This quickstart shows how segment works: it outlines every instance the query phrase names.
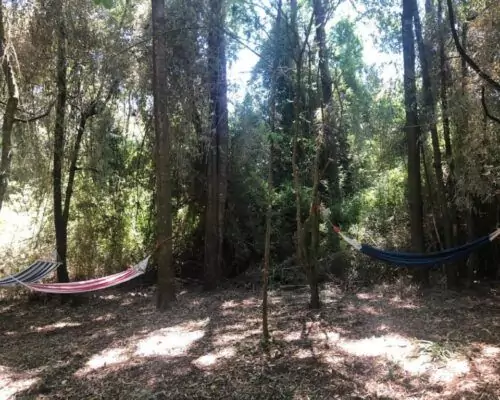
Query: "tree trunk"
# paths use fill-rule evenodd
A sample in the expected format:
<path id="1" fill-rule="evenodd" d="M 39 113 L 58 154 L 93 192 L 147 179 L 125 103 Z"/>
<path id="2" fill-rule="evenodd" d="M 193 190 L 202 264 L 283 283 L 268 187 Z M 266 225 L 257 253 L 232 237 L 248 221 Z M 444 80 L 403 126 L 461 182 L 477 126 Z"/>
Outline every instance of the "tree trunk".
<path id="1" fill-rule="evenodd" d="M 273 136 L 276 130 L 276 96 L 277 76 L 279 64 L 279 57 L 273 58 L 273 67 L 271 81 L 270 106 L 269 108 L 270 114 L 270 127 L 271 133 L 269 149 L 268 182 L 268 203 L 266 217 L 265 246 L 264 253 L 264 259 L 262 277 L 262 297 L 263 295 L 262 310 L 263 339 L 265 344 L 269 342 L 268 305 L 268 285 L 270 266 L 270 255 L 271 241 L 272 219 L 273 183 L 273 163 L 274 143 Z M 275 45 L 276 49 L 279 45 L 279 37 L 281 29 L 281 14 L 282 0 L 278 0 L 277 14 L 275 23 L 277 35 Z"/>
<path id="2" fill-rule="evenodd" d="M 0 210 L 1 210 L 7 189 L 9 181 L 11 167 L 12 149 L 12 135 L 16 112 L 19 100 L 19 93 L 16 76 L 10 60 L 10 56 L 6 50 L 6 36 L 3 18 L 3 4 L 0 3 L 0 58 L 3 60 L 2 67 L 5 78 L 7 84 L 8 98 L 5 111 L 3 118 L 2 131 L 2 147 L 0 165 Z"/>
<path id="3" fill-rule="evenodd" d="M 262 275 L 262 295 L 263 299 L 262 304 L 262 311 L 263 341 L 267 344 L 269 340 L 268 311 L 268 285 L 270 265 L 271 230 L 272 228 L 272 209 L 273 187 L 273 174 L 272 170 L 273 166 L 273 141 L 271 137 L 270 141 L 268 175 L 268 203 L 266 215 L 265 247 L 264 252 L 264 259 Z M 271 126 L 272 133 L 274 133 L 274 122 Z M 270 98 L 274 101 L 273 94 Z M 275 109 L 275 104 L 271 106 Z M 270 118 L 274 119 L 274 115 Z"/>
<path id="4" fill-rule="evenodd" d="M 294 107 L 294 118 L 292 148 L 292 168 L 296 207 L 296 250 L 298 263 L 304 267 L 310 288 L 310 308 L 320 308 L 316 266 L 310 257 L 309 250 L 312 239 L 308 240 L 313 230 L 310 217 L 304 224 L 302 221 L 302 212 L 301 205 L 302 201 L 301 190 L 301 181 L 298 162 L 298 147 L 299 133 L 301 129 L 300 118 L 303 109 L 303 104 L 301 92 L 302 86 L 302 67 L 306 41 L 302 47 L 299 42 L 297 23 L 298 6 L 296 0 L 291 0 L 290 4 L 291 14 L 291 33 L 293 37 L 293 47 L 296 71 L 295 72 Z"/>
<path id="5" fill-rule="evenodd" d="M 451 218 L 448 207 L 446 188 L 444 181 L 444 175 L 442 165 L 442 158 L 437 127 L 435 106 L 436 102 L 432 89 L 432 83 L 430 69 L 431 61 L 429 51 L 425 45 L 422 32 L 421 23 L 416 0 L 413 0 L 415 32 L 419 51 L 422 74 L 422 80 L 425 110 L 425 117 L 431 136 L 434 162 L 433 163 L 437 186 L 437 191 L 436 195 L 444 233 L 445 248 L 451 248 L 454 242 Z M 448 288 L 455 288 L 457 285 L 457 264 L 451 263 L 445 266 L 447 281 Z"/>
<path id="6" fill-rule="evenodd" d="M 62 195 L 63 186 L 62 181 L 62 171 L 64 155 L 65 139 L 65 123 L 67 96 L 67 58 L 66 51 L 67 43 L 63 2 L 59 0 L 57 4 L 59 19 L 57 28 L 57 75 L 56 79 L 57 85 L 56 111 L 54 135 L 53 176 L 54 219 L 56 238 L 56 248 L 61 265 L 57 268 L 57 277 L 59 282 L 69 282 L 69 277 L 67 267 L 67 224 L 65 223 L 63 210 Z"/>
<path id="7" fill-rule="evenodd" d="M 167 49 L 165 5 L 164 0 L 152 0 L 153 55 L 153 85 L 154 107 L 154 117 L 156 157 L 156 195 L 157 217 L 156 223 L 158 252 L 157 260 L 158 266 L 158 286 L 156 302 L 157 308 L 161 310 L 167 309 L 175 299 L 175 277 L 172 253 L 172 215 L 171 192 L 171 148 L 172 136 L 169 123 L 167 103 L 168 99 L 167 74 Z"/>
<path id="8" fill-rule="evenodd" d="M 223 259 L 222 250 L 224 235 L 224 227 L 227 187 L 228 131 L 227 86 L 225 37 L 224 33 L 225 17 L 224 0 L 210 0 L 210 13 L 213 19 L 209 29 L 208 40 L 208 56 L 210 92 L 210 109 L 211 121 L 210 144 L 208 163 L 207 207 L 206 213 L 205 248 L 205 289 L 214 289 L 221 276 Z"/>
<path id="9" fill-rule="evenodd" d="M 292 150 L 292 170 L 295 196 L 296 216 L 296 244 L 297 260 L 299 264 L 307 268 L 306 255 L 303 246 L 302 238 L 303 232 L 301 210 L 301 186 L 299 169 L 298 164 L 298 143 L 300 112 L 300 90 L 302 79 L 301 73 L 302 71 L 302 57 L 300 57 L 300 51 L 298 41 L 297 18 L 297 0 L 290 0 L 291 16 L 291 30 L 293 45 L 293 50 L 295 53 L 295 62 L 296 66 L 295 77 L 294 100 L 293 105 L 293 127 Z"/>
<path id="10" fill-rule="evenodd" d="M 467 87 L 469 75 L 467 61 L 461 57 L 461 96 L 462 100 L 460 117 L 458 119 L 457 133 L 458 133 L 460 142 L 465 143 L 469 134 L 469 121 L 468 117 L 469 103 L 467 91 Z M 472 285 L 474 278 L 474 271 L 480 271 L 481 258 L 478 255 L 473 253 L 469 258 L 466 264 L 461 265 L 459 272 L 461 283 L 468 287 Z M 474 211 L 480 205 L 472 192 L 469 196 L 470 205 L 467 214 L 467 236 L 469 241 L 477 239 L 476 219 L 480 217 Z M 462 26 L 461 38 L 462 48 L 467 51 L 468 26 L 465 22 Z"/>
<path id="11" fill-rule="evenodd" d="M 321 83 L 321 126 L 318 131 L 313 169 L 313 181 L 311 207 L 309 216 L 311 227 L 311 239 L 309 259 L 310 264 L 311 308 L 316 309 L 320 307 L 317 273 L 317 263 L 320 237 L 319 231 L 320 215 L 319 217 L 320 199 L 319 195 L 321 159 L 329 169 L 328 179 L 332 189 L 330 193 L 331 206 L 340 204 L 340 191 L 338 171 L 338 142 L 332 128 L 333 123 L 332 84 L 328 62 L 325 27 L 326 21 L 325 8 L 323 0 L 314 0 L 313 8 L 316 30 L 315 39 L 318 47 L 320 79 Z M 327 142 L 331 153 L 325 152 Z M 334 220 L 338 219 L 338 215 L 333 215 Z M 337 242 L 334 249 L 339 248 Z M 329 156 L 333 160 L 328 160 Z"/>
<path id="12" fill-rule="evenodd" d="M 411 240 L 412 250 L 416 252 L 423 252 L 424 248 L 421 176 L 420 165 L 420 151 L 419 147 L 420 131 L 417 107 L 417 94 L 415 72 L 415 45 L 413 27 L 413 6 L 414 0 L 403 0 L 402 5 L 403 10 L 402 17 L 402 34 L 404 69 L 404 96 L 406 119 L 405 130 L 408 147 L 408 197 L 411 232 Z M 414 278 L 424 285 L 428 285 L 429 279 L 428 270 L 421 268 Z"/>
<path id="13" fill-rule="evenodd" d="M 444 27 L 446 26 L 443 22 L 443 0 L 438 0 L 438 16 L 437 21 L 439 29 L 439 63 L 440 67 L 439 71 L 440 85 L 440 97 L 442 116 L 443 134 L 445 145 L 445 154 L 450 171 L 447 182 L 449 197 L 452 198 L 455 188 L 455 170 L 451 140 L 450 118 L 450 114 L 448 98 L 448 89 L 450 80 L 449 75 L 450 67 L 446 57 L 445 46 L 445 36 Z M 458 230 L 458 223 L 456 213 L 456 209 L 451 201 L 451 210 L 454 226 L 454 236 L 456 237 Z"/>
<path id="14" fill-rule="evenodd" d="M 445 43 L 447 25 L 443 21 L 443 0 L 438 0 L 438 10 L 437 21 L 439 32 L 439 61 L 440 99 L 442 118 L 443 135 L 445 146 L 445 152 L 446 160 L 449 170 L 447 181 L 447 190 L 450 216 L 452 224 L 452 228 L 454 241 L 453 245 L 457 245 L 460 228 L 460 223 L 459 216 L 454 199 L 456 184 L 455 165 L 452 147 L 451 133 L 450 110 L 448 96 L 448 91 L 450 87 L 450 72 L 451 68 L 447 59 Z M 459 271 L 464 268 L 466 260 L 459 260 L 457 274 L 459 276 Z M 457 275 L 457 283 L 460 282 Z"/>
<path id="15" fill-rule="evenodd" d="M 435 221 L 435 205 L 433 189 L 429 169 L 427 163 L 426 151 L 425 146 L 421 143 L 420 149 L 424 175 L 424 180 L 427 191 L 428 199 L 427 204 L 428 202 L 428 207 L 432 213 L 432 217 L 434 228 L 433 230 L 436 242 L 438 245 L 438 250 L 443 250 L 442 241 L 438 230 Z"/>
<path id="16" fill-rule="evenodd" d="M 330 72 L 325 28 L 326 20 L 325 4 L 323 0 L 313 0 L 313 10 L 315 19 L 316 33 L 316 41 L 318 48 L 319 66 L 318 64 L 321 84 L 321 98 L 322 118 L 323 140 L 324 142 L 321 160 L 326 167 L 325 171 L 329 182 L 329 197 L 330 207 L 332 208 L 331 219 L 338 223 L 339 219 L 338 211 L 341 200 L 341 195 L 339 173 L 339 141 L 338 132 L 335 131 L 335 117 L 333 114 L 333 101 L 332 80 Z M 330 242 L 334 250 L 338 250 L 340 243 L 338 235 L 331 235 Z"/>

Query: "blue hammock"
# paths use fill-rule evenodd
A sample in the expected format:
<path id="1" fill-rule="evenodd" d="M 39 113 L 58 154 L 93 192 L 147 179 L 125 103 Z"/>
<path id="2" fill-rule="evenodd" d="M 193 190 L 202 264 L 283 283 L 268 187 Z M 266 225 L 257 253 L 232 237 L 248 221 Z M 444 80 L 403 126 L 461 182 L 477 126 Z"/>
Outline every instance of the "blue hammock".
<path id="1" fill-rule="evenodd" d="M 366 244 L 361 244 L 355 240 L 344 235 L 338 227 L 334 226 L 334 231 L 340 235 L 344 240 L 363 253 L 371 257 L 391 264 L 409 266 L 407 267 L 427 266 L 452 262 L 466 257 L 472 252 L 497 238 L 500 234 L 500 228 L 490 234 L 463 245 L 437 252 L 425 253 L 414 253 L 386 251 L 376 248 Z"/>
<path id="2" fill-rule="evenodd" d="M 16 285 L 20 282 L 27 283 L 33 283 L 39 281 L 56 269 L 60 264 L 58 262 L 38 260 L 33 263 L 28 267 L 24 270 L 16 274 L 0 279 L 0 287 L 7 286 L 12 286 Z"/>

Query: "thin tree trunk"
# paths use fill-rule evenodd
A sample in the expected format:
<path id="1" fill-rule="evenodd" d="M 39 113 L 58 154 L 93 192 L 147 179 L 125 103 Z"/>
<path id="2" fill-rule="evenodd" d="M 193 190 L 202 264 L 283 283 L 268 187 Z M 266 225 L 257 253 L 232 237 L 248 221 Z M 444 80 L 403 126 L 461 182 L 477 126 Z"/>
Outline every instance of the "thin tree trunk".
<path id="1" fill-rule="evenodd" d="M 85 113 L 81 114 L 73 151 L 71 158 L 67 184 L 64 204 L 63 211 L 63 218 L 66 232 L 69 218 L 69 214 L 70 204 L 73 192 L 74 186 L 74 182 L 77 169 L 78 158 L 82 140 L 84 135 L 85 131 L 86 124 L 88 117 Z"/>
<path id="2" fill-rule="evenodd" d="M 263 338 L 266 345 L 269 341 L 268 306 L 268 285 L 270 266 L 270 255 L 271 241 L 272 219 L 273 185 L 273 161 L 274 145 L 273 136 L 276 130 L 276 96 L 277 76 L 279 64 L 279 60 L 276 56 L 273 61 L 273 66 L 271 82 L 270 105 L 270 124 L 271 134 L 269 148 L 268 182 L 268 203 L 266 215 L 265 247 L 264 252 L 264 259 L 262 277 L 262 298 L 263 296 L 262 309 Z M 278 39 L 281 29 L 281 16 L 282 0 L 278 0 L 277 15 L 275 25 L 277 35 L 275 43 L 276 49 L 279 45 Z"/>
<path id="3" fill-rule="evenodd" d="M 56 80 L 57 84 L 56 113 L 54 135 L 53 174 L 54 221 L 55 225 L 56 241 L 56 248 L 61 265 L 57 269 L 58 282 L 69 282 L 69 277 L 67 267 L 67 227 L 64 218 L 62 195 L 63 186 L 62 181 L 62 172 L 65 142 L 65 125 L 67 94 L 67 59 L 66 50 L 67 44 L 63 0 L 57 2 L 59 19 L 57 28 L 57 63 L 56 61 L 57 75 Z"/>
<path id="4" fill-rule="evenodd" d="M 175 299 L 175 277 L 172 253 L 172 230 L 171 177 L 171 151 L 172 135 L 169 124 L 168 112 L 167 61 L 167 49 L 165 5 L 164 0 L 152 0 L 153 53 L 153 85 L 154 107 L 154 121 L 156 144 L 156 186 L 157 224 L 158 266 L 158 288 L 156 302 L 157 308 L 161 310 L 167 309 Z"/>
<path id="5" fill-rule="evenodd" d="M 415 72 L 415 45 L 413 27 L 413 6 L 414 0 L 402 0 L 402 6 L 403 10 L 402 17 L 402 35 L 404 67 L 404 97 L 406 117 L 405 129 L 408 146 L 408 197 L 411 231 L 411 238 L 412 250 L 416 252 L 424 252 L 424 245 L 421 177 L 420 166 L 420 149 L 419 145 L 420 137 L 420 129 L 417 108 L 417 96 Z M 429 281 L 428 271 L 420 268 L 415 277 L 421 284 L 427 285 Z"/>
<path id="6" fill-rule="evenodd" d="M 19 100 L 19 93 L 16 76 L 10 60 L 10 56 L 6 50 L 7 45 L 7 41 L 4 24 L 3 15 L 3 4 L 0 3 L 0 58 L 3 60 L 2 67 L 5 78 L 7 84 L 8 98 L 3 118 L 2 131 L 2 147 L 0 165 L 0 210 L 1 210 L 9 182 L 11 168 L 12 150 L 12 135 L 16 112 Z"/>
<path id="7" fill-rule="evenodd" d="M 442 158 L 437 127 L 435 106 L 436 102 L 432 89 L 432 83 L 430 69 L 431 61 L 428 50 L 425 45 L 423 37 L 421 23 L 416 0 L 413 0 L 415 29 L 416 39 L 419 51 L 422 74 L 422 81 L 424 97 L 425 111 L 425 116 L 428 128 L 431 134 L 431 139 L 433 151 L 433 163 L 437 186 L 437 191 L 436 195 L 444 233 L 445 248 L 451 248 L 453 244 L 453 231 L 452 224 L 447 202 L 446 187 L 444 181 L 444 175 L 442 165 Z M 447 281 L 448 288 L 455 288 L 457 285 L 457 266 L 454 262 L 445 266 Z"/>
<path id="8" fill-rule="evenodd" d="M 270 264 L 271 231 L 272 227 L 272 208 L 273 186 L 273 142 L 271 138 L 270 143 L 268 173 L 268 203 L 266 215 L 265 247 L 264 252 L 264 259 L 262 275 L 262 313 L 263 339 L 266 345 L 269 340 L 268 307 L 268 287 Z M 272 133 L 274 133 L 274 129 L 272 127 Z M 272 99 L 275 96 L 271 96 Z M 275 105 L 271 107 L 275 108 Z"/>
<path id="9" fill-rule="evenodd" d="M 469 121 L 468 117 L 469 103 L 467 90 L 469 74 L 467 62 L 464 58 L 461 58 L 461 95 L 462 99 L 461 110 L 457 129 L 459 136 L 459 140 L 464 144 L 469 134 Z M 461 282 L 468 288 L 472 285 L 474 278 L 474 271 L 480 271 L 480 267 L 481 261 L 477 254 L 473 253 L 469 258 L 466 264 L 461 265 L 459 272 Z M 467 225 L 467 236 L 469 240 L 473 240 L 477 239 L 476 218 L 478 218 L 474 211 L 478 205 L 474 195 L 471 192 L 469 199 L 470 204 L 466 219 Z M 468 26 L 465 22 L 462 26 L 461 39 L 462 48 L 467 52 Z"/>
<path id="10" fill-rule="evenodd" d="M 420 147 L 421 147 L 421 155 L 424 174 L 424 178 L 426 189 L 427 187 L 428 202 L 431 213 L 432 211 L 432 216 L 434 228 L 435 239 L 438 244 L 438 250 L 443 250 L 442 241 L 438 230 L 436 225 L 435 218 L 435 204 L 433 190 L 429 169 L 427 164 L 425 148 L 423 142 Z"/>
<path id="11" fill-rule="evenodd" d="M 450 171 L 448 178 L 447 186 L 449 187 L 448 193 L 451 199 L 455 189 L 455 185 L 454 181 L 455 177 L 455 170 L 451 140 L 450 117 L 450 112 L 448 99 L 449 75 L 450 66 L 446 59 L 445 44 L 445 36 L 443 18 L 443 0 L 438 0 L 438 16 L 437 21 L 439 29 L 439 60 L 440 70 L 439 74 L 440 80 L 440 96 L 443 126 L 443 134 L 445 145 L 445 154 Z M 452 217 L 456 220 L 456 209 L 455 211 L 452 202 Z M 458 227 L 455 227 L 454 237 L 456 236 Z M 457 221 L 452 221 L 457 225 Z"/>
<path id="12" fill-rule="evenodd" d="M 292 151 L 292 167 L 295 196 L 296 214 L 296 235 L 297 245 L 296 247 L 298 263 L 307 269 L 307 262 L 303 239 L 303 229 L 301 211 L 301 187 L 300 174 L 298 164 L 298 138 L 300 127 L 300 113 L 301 109 L 300 104 L 300 91 L 302 79 L 302 59 L 298 41 L 297 20 L 297 0 L 290 0 L 291 14 L 291 28 L 293 39 L 293 50 L 295 53 L 295 60 L 296 66 L 293 111 L 293 128 Z"/>
<path id="13" fill-rule="evenodd" d="M 227 73 L 226 42 L 224 33 L 225 15 L 225 2 L 222 0 L 214 0 L 215 5 L 217 6 L 218 24 L 216 32 L 217 36 L 216 40 L 218 44 L 217 49 L 217 91 L 215 99 L 216 104 L 213 123 L 216 124 L 217 150 L 218 201 L 218 205 L 217 238 L 218 242 L 217 253 L 218 262 L 220 271 L 225 271 L 224 266 L 225 262 L 223 250 L 225 222 L 225 215 L 227 194 L 228 176 L 229 138 L 228 111 L 227 86 Z"/>

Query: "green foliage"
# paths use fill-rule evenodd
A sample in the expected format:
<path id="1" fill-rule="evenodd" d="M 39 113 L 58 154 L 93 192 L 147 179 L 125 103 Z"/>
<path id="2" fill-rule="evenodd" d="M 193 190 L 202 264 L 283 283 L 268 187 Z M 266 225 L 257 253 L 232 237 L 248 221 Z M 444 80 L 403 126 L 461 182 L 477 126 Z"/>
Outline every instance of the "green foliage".
<path id="1" fill-rule="evenodd" d="M 94 4 L 98 6 L 102 6 L 107 9 L 112 9 L 115 5 L 115 0 L 93 0 Z"/>

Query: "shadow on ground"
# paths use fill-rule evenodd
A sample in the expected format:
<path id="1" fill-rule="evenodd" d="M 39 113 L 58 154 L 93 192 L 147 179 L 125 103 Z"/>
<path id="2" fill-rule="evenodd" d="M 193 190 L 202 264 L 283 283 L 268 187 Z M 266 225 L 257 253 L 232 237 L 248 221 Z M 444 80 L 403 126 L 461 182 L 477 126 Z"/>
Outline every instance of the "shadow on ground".
<path id="1" fill-rule="evenodd" d="M 274 293 L 271 297 L 272 309 L 270 317 L 273 339 L 267 351 L 263 351 L 260 340 L 260 304 L 257 294 L 240 290 L 206 294 L 194 292 L 181 294 L 176 305 L 165 313 L 156 313 L 151 294 L 107 292 L 90 300 L 89 304 L 76 308 L 53 304 L 0 303 L 0 399 L 79 399 L 83 398 L 164 399 L 448 399 L 497 399 L 500 392 L 500 341 L 498 335 L 500 324 L 500 301 L 496 298 L 476 298 L 434 293 L 423 297 L 387 289 L 347 294 L 332 286 L 323 291 L 324 308 L 319 312 L 307 311 L 307 292 Z"/>

